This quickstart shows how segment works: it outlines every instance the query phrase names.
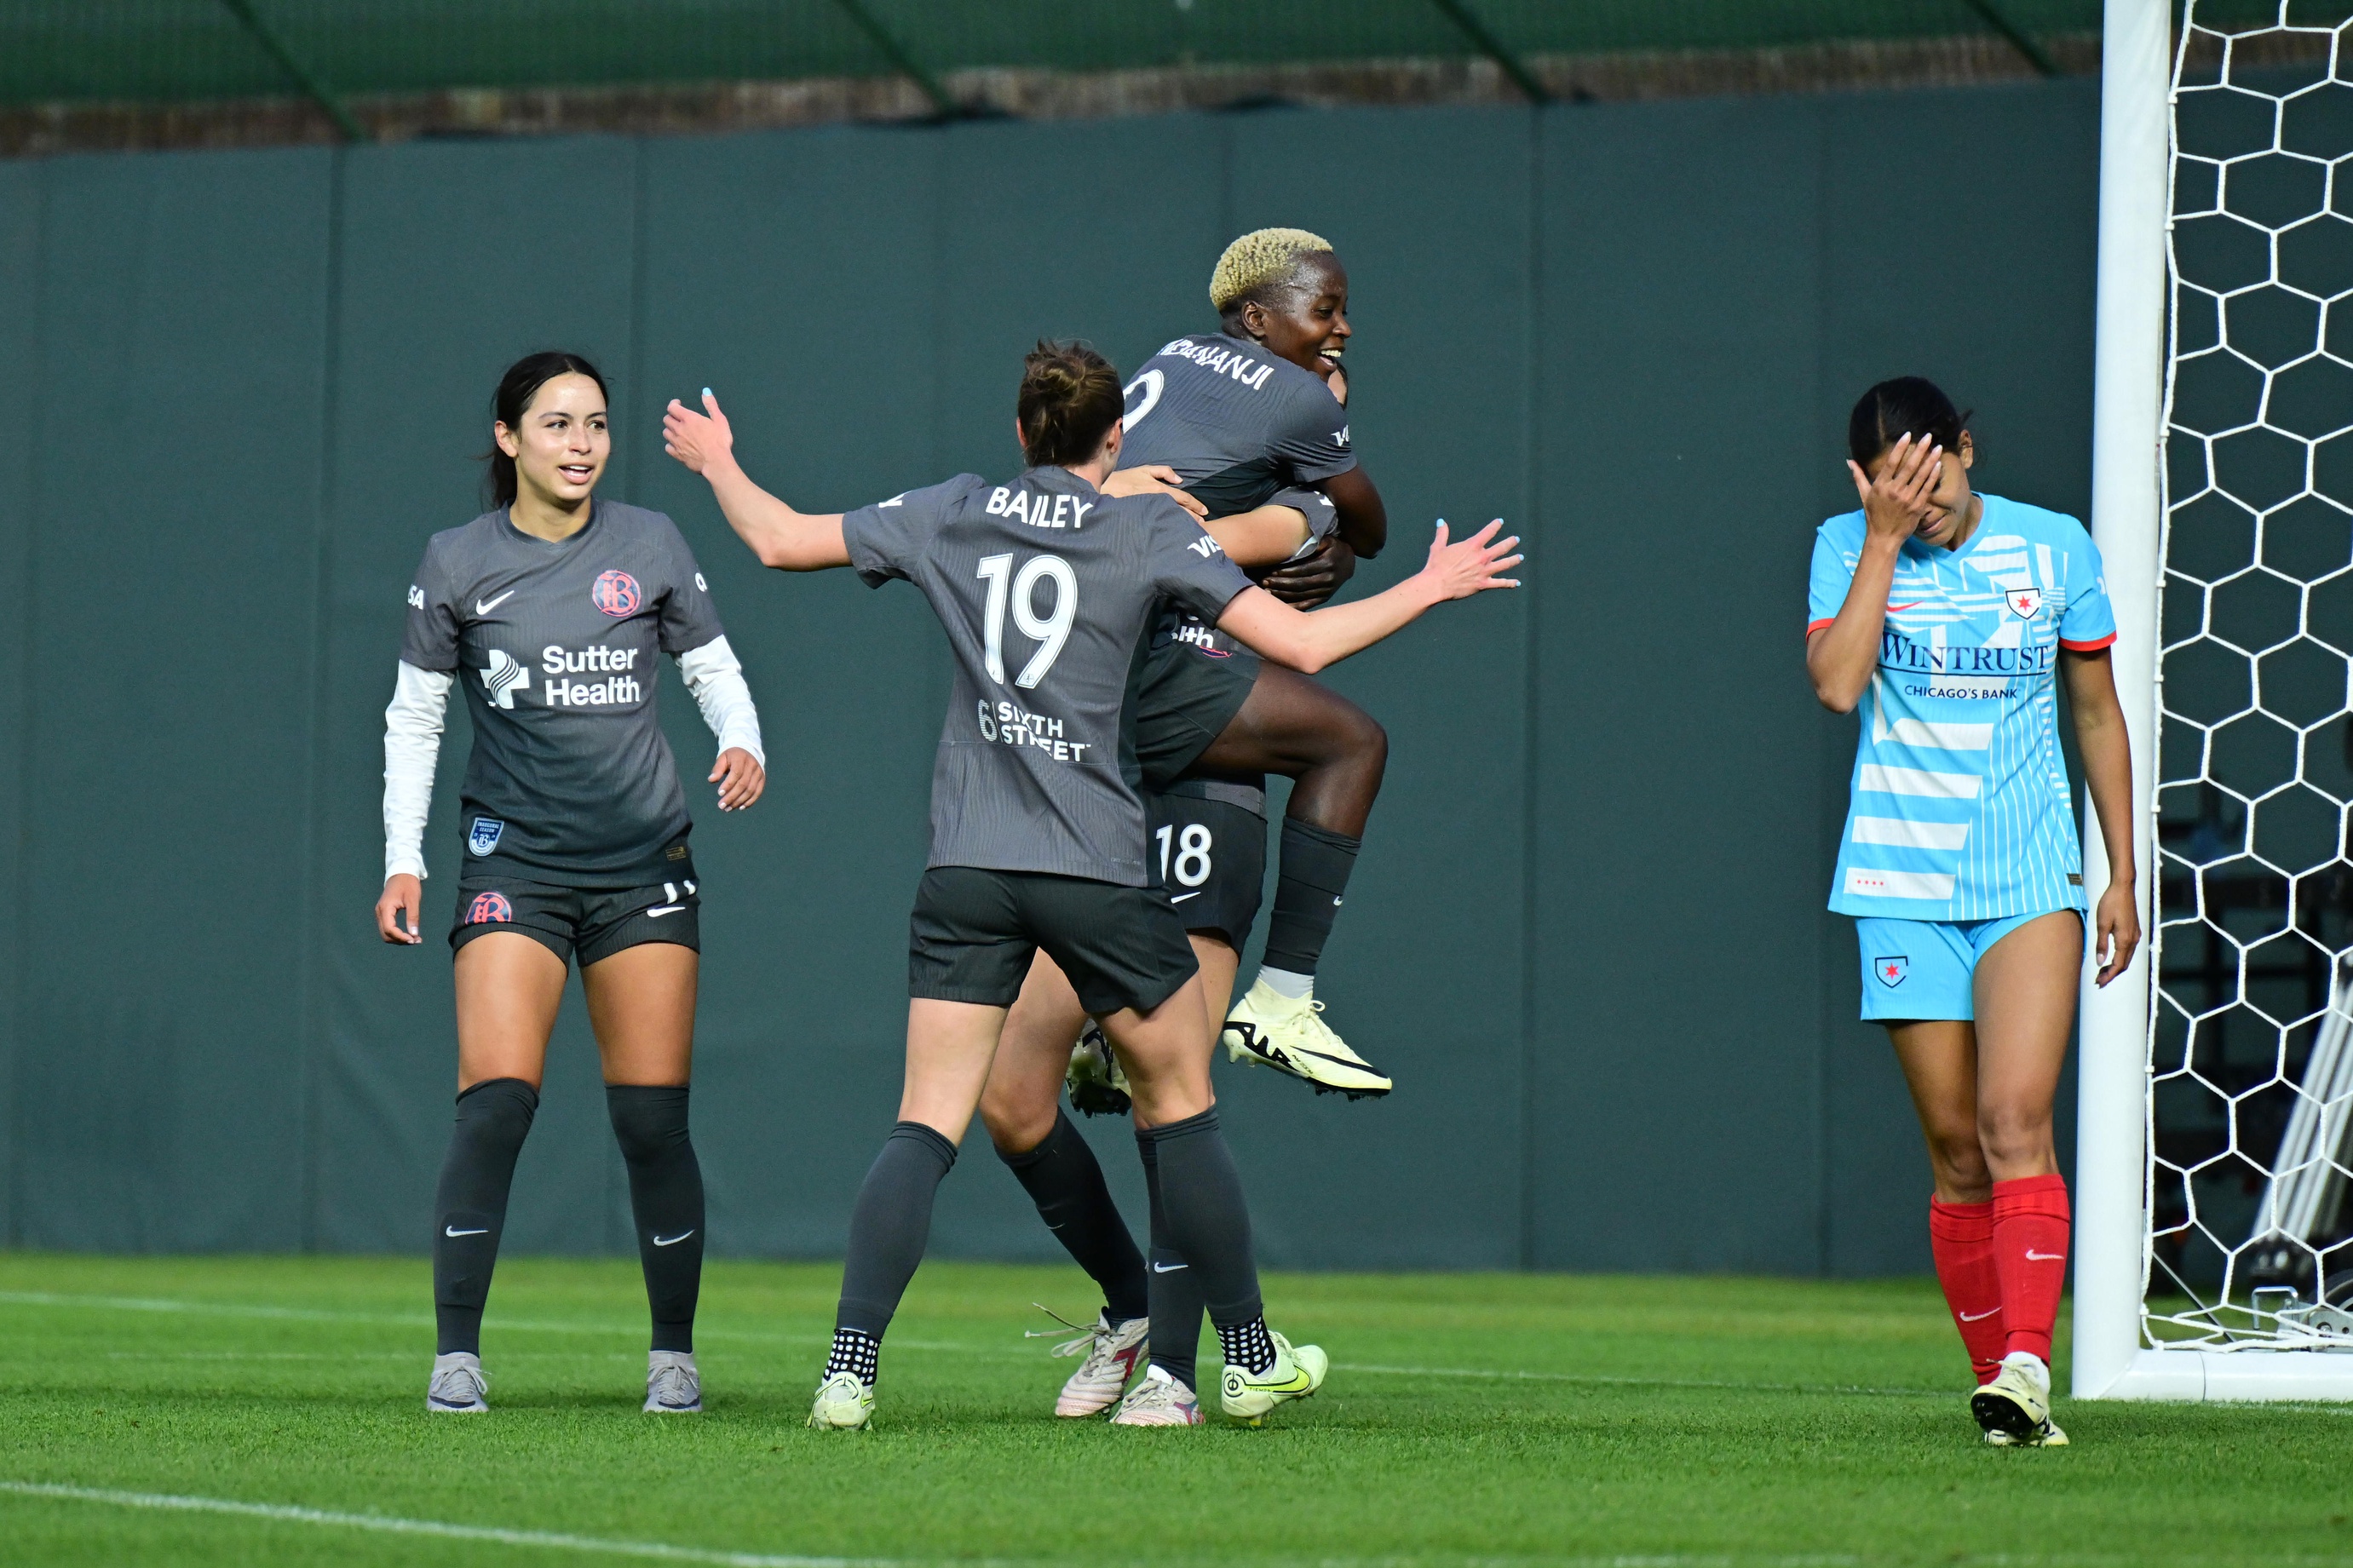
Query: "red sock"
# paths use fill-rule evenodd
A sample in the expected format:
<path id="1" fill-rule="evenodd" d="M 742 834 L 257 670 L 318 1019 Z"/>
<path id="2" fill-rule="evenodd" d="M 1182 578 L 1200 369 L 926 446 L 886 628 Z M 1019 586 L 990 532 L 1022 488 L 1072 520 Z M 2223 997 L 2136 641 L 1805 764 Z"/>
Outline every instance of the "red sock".
<path id="1" fill-rule="evenodd" d="M 2002 1285 L 1994 1247 L 1994 1204 L 1954 1204 L 1931 1196 L 1929 1230 L 1936 1271 L 1979 1385 L 1995 1376 L 2005 1347 Z"/>
<path id="2" fill-rule="evenodd" d="M 2000 1279 L 2006 1352 L 2028 1352 L 2050 1362 L 2052 1327 L 2064 1282 L 2070 1231 L 2070 1209 L 2063 1176 L 2052 1174 L 1997 1182 L 1993 1188 L 1993 1247 Z"/>

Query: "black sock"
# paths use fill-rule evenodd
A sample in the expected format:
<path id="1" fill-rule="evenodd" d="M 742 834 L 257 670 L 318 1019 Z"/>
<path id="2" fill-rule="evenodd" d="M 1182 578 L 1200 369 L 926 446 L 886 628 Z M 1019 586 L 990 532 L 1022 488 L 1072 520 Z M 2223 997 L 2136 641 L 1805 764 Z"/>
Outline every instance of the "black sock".
<path id="1" fill-rule="evenodd" d="M 633 1213 L 652 1322 L 650 1350 L 691 1352 L 704 1247 L 704 1193 L 699 1164 L 690 1136 L 688 1087 L 607 1085 L 608 1114 L 628 1168 Z"/>
<path id="2" fill-rule="evenodd" d="M 1278 884 L 1262 963 L 1268 966 L 1304 975 L 1315 974 L 1362 842 L 1287 816 L 1282 828 Z"/>
<path id="3" fill-rule="evenodd" d="M 438 1184 L 433 1253 L 438 1354 L 480 1352 L 480 1327 L 498 1249 L 516 1160 L 534 1118 L 539 1095 L 530 1084 L 516 1079 L 493 1079 L 476 1084 L 458 1096 L 453 1129 Z"/>
<path id="4" fill-rule="evenodd" d="M 1114 1324 L 1145 1315 L 1148 1310 L 1145 1267 L 1124 1221 L 1109 1193 L 1099 1162 L 1084 1138 L 1058 1106 L 1054 1127 L 1038 1145 L 1024 1153 L 998 1153 L 1032 1198 L 1039 1215 L 1076 1262 L 1103 1289 L 1107 1316 Z"/>
<path id="5" fill-rule="evenodd" d="M 937 1186 L 955 1161 L 956 1147 L 935 1130 L 921 1123 L 902 1121 L 895 1124 L 861 1185 L 852 1214 L 836 1328 L 850 1328 L 880 1342 L 923 1255 Z"/>
<path id="6" fill-rule="evenodd" d="M 854 1328 L 838 1327 L 824 1373 L 827 1380 L 842 1372 L 851 1373 L 859 1381 L 871 1386 L 876 1382 L 878 1374 L 880 1341 L 877 1337 Z"/>
<path id="7" fill-rule="evenodd" d="M 1218 1112 L 1214 1108 L 1186 1120 L 1138 1131 L 1138 1139 L 1153 1142 L 1167 1237 L 1193 1276 L 1211 1321 L 1221 1331 L 1263 1315 L 1253 1253 L 1250 1221 L 1239 1173 L 1221 1132 Z"/>
<path id="8" fill-rule="evenodd" d="M 1169 1243 L 1157 1170 L 1157 1145 L 1152 1139 L 1138 1137 L 1138 1149 L 1145 1174 L 1150 1216 L 1148 1300 L 1151 1321 L 1150 1362 L 1190 1390 L 1197 1389 L 1197 1359 L 1204 1308 L 1198 1280 L 1181 1253 Z"/>
<path id="9" fill-rule="evenodd" d="M 1266 1371 L 1275 1361 L 1275 1351 L 1263 1318 L 1261 1314 L 1244 1321 L 1219 1327 L 1218 1332 L 1225 1362 L 1244 1366 L 1254 1374 Z"/>

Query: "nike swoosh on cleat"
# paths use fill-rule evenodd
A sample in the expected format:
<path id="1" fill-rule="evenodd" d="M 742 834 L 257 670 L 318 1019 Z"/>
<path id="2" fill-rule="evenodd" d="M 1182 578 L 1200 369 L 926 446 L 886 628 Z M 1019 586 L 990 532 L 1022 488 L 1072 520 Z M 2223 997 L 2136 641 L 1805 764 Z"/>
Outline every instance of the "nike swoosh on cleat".
<path id="1" fill-rule="evenodd" d="M 513 595 L 516 590 L 511 589 L 492 598 L 486 600 L 477 599 L 476 610 L 479 616 L 487 616 L 500 605 Z"/>
<path id="2" fill-rule="evenodd" d="M 2029 1248 L 2025 1253 L 2025 1258 L 2029 1260 L 2064 1260 L 2065 1254 L 2045 1254 L 2038 1253 Z"/>
<path id="3" fill-rule="evenodd" d="M 1154 1262 L 1152 1266 L 1154 1273 L 1164 1273 L 1180 1270 L 1189 1268 L 1189 1264 L 1168 1265 Z"/>
<path id="4" fill-rule="evenodd" d="M 2001 1309 L 1998 1307 L 1978 1314 L 1957 1313 L 1959 1320 L 1965 1322 L 1974 1322 L 1998 1314 Z"/>
<path id="5" fill-rule="evenodd" d="M 487 1234 L 487 1227 L 478 1229 L 459 1230 L 445 1225 L 445 1237 L 455 1238 L 470 1236 Z"/>
<path id="6" fill-rule="evenodd" d="M 677 1236 L 666 1238 L 657 1236 L 652 1237 L 653 1245 L 659 1247 L 677 1244 L 690 1237 L 695 1233 L 692 1228 Z"/>

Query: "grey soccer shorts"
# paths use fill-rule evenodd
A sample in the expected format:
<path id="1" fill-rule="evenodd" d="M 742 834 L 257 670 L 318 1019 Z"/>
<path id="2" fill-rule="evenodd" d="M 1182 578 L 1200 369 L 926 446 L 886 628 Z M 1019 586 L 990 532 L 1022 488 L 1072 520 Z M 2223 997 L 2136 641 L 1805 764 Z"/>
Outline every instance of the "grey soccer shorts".
<path id="1" fill-rule="evenodd" d="M 934 867 L 924 872 L 911 917 L 910 996 L 1009 1007 L 1018 996 L 1037 950 L 1043 948 L 1065 973 L 1086 1011 L 1098 1016 L 1128 1008 L 1147 1012 L 1175 994 L 1198 969 L 1190 944 L 1165 890 L 1057 875 L 957 867 Z"/>

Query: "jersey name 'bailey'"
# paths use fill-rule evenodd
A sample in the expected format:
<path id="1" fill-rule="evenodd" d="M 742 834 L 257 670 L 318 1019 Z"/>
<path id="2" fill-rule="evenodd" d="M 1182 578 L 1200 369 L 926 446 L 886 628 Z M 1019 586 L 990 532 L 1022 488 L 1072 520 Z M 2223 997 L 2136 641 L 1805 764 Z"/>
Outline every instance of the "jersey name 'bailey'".
<path id="1" fill-rule="evenodd" d="M 1124 709 L 1128 679 L 1156 605 L 1165 595 L 1212 622 L 1250 582 L 1188 514 L 1167 497 L 1106 498 L 1065 468 L 1039 468 L 998 486 L 970 474 L 848 513 L 842 525 L 852 564 L 870 586 L 903 579 L 922 589 L 948 637 L 957 670 L 935 760 L 930 865 L 1050 873 L 1138 887 L 1149 885 L 1145 811 L 1137 795 Z"/>
<path id="2" fill-rule="evenodd" d="M 585 528 L 554 543 L 516 530 L 501 510 L 432 537 L 412 588 L 401 658 L 422 670 L 459 671 L 476 735 L 460 797 L 466 863 L 505 863 L 522 879 L 580 887 L 636 888 L 682 873 L 691 823 L 670 752 L 658 726 L 655 653 L 690 653 L 723 634 L 692 554 L 670 521 L 659 513 L 598 500 Z"/>

